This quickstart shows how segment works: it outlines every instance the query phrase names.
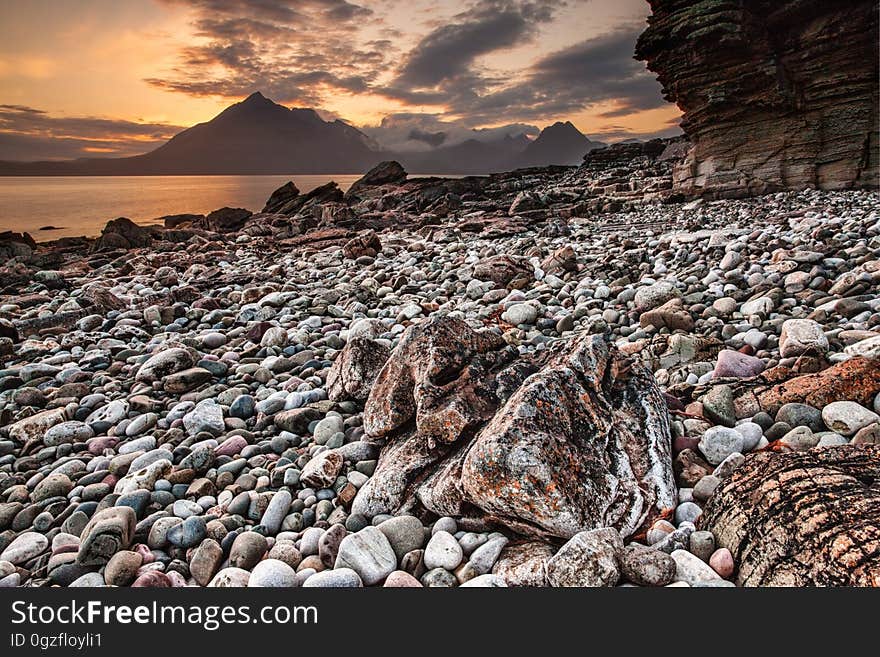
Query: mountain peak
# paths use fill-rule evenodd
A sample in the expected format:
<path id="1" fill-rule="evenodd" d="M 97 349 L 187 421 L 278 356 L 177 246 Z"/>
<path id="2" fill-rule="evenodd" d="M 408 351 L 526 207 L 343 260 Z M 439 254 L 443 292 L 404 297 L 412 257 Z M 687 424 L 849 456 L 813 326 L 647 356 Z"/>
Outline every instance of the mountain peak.
<path id="1" fill-rule="evenodd" d="M 593 142 L 569 121 L 559 121 L 543 129 L 537 139 L 530 143 L 526 149 L 522 160 L 523 166 L 542 166 L 547 164 L 570 165 L 575 165 L 580 163 L 587 152 L 601 145 L 597 142 Z"/>
<path id="2" fill-rule="evenodd" d="M 564 122 L 560 121 L 544 128 L 541 133 L 541 137 L 549 134 L 568 135 L 577 135 L 581 137 L 586 137 L 569 121 Z"/>

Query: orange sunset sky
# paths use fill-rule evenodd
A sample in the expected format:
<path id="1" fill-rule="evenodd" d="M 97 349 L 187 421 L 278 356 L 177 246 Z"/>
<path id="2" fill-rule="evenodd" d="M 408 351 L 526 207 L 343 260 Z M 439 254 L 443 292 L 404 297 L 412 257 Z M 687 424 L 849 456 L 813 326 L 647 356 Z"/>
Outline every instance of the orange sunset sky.
<path id="1" fill-rule="evenodd" d="M 677 133 L 679 111 L 662 99 L 658 82 L 631 54 L 650 10 L 645 0 L 362 0 L 26 0 L 0 0 L 0 161 L 130 155 L 151 150 L 183 128 L 208 119 L 255 90 L 284 105 L 317 108 L 324 118 L 343 118 L 386 146 L 407 148 L 404 136 L 415 128 L 464 135 L 474 128 L 502 128 L 530 133 L 557 120 L 570 120 L 591 138 L 606 141 Z"/>

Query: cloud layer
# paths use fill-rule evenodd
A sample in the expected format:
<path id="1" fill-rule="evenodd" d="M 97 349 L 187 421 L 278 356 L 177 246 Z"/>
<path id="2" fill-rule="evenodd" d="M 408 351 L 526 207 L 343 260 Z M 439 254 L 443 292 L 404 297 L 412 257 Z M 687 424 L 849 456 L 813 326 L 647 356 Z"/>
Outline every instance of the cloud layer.
<path id="1" fill-rule="evenodd" d="M 12 105 L 0 105 L 0 159 L 13 160 L 70 159 L 85 157 L 134 155 L 156 148 L 182 129 L 178 126 L 158 123 L 146 123 L 90 117 L 53 117 L 43 111 L 26 106 Z"/>
<path id="2" fill-rule="evenodd" d="M 193 13 L 192 25 L 199 44 L 184 46 L 180 52 L 178 65 L 165 76 L 148 78 L 146 82 L 157 87 L 196 96 L 218 96 L 238 99 L 258 90 L 268 97 L 285 102 L 294 101 L 303 106 L 322 106 L 329 92 L 365 93 L 377 75 L 387 64 L 381 42 L 371 41 L 358 46 L 356 37 L 363 21 L 370 22 L 373 10 L 341 0 L 161 0 L 169 5 L 186 7 Z"/>
<path id="3" fill-rule="evenodd" d="M 633 56 L 633 47 L 645 23 L 629 19 L 601 36 L 565 46 L 505 70 L 499 70 L 506 53 L 553 40 L 563 9 L 588 12 L 591 3 L 581 0 L 476 0 L 446 4 L 461 9 L 422 32 L 414 26 L 408 35 L 392 27 L 388 16 L 410 3 L 391 0 L 370 3 L 375 9 L 341 0 L 258 0 L 162 0 L 173 5 L 189 7 L 200 43 L 181 50 L 179 66 L 164 77 L 149 78 L 150 85 L 189 94 L 240 98 L 257 89 L 278 101 L 325 108 L 339 95 L 380 97 L 397 103 L 400 108 L 429 108 L 474 126 L 543 121 L 612 101 L 616 107 L 605 115 L 612 117 L 665 106 L 658 83 Z"/>
<path id="4" fill-rule="evenodd" d="M 143 87 L 173 103 L 190 102 L 231 104 L 257 91 L 284 105 L 317 108 L 325 118 L 340 117 L 358 126 L 388 149 L 404 151 L 450 146 L 472 138 L 487 140 L 518 134 L 536 135 L 540 128 L 558 120 L 590 120 L 589 135 L 604 141 L 675 133 L 666 115 L 645 119 L 644 113 L 670 106 L 661 98 L 660 85 L 633 56 L 634 43 L 643 28 L 648 5 L 641 0 L 325 0 L 152 0 L 169 15 L 178 16 L 181 30 L 164 60 L 138 79 Z M 61 159 L 86 156 L 116 156 L 147 152 L 182 128 L 167 124 L 89 117 L 56 118 L 29 106 L 0 106 L 0 159 Z"/>

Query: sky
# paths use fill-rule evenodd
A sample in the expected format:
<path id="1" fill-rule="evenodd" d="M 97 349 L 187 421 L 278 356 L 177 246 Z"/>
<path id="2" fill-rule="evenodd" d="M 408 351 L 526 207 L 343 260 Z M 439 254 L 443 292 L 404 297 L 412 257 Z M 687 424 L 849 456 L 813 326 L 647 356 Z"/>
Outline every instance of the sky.
<path id="1" fill-rule="evenodd" d="M 650 6 L 643 0 L 31 0 L 0 0 L 0 159 L 28 160 L 130 155 L 150 151 L 184 128 L 210 119 L 229 105 L 257 91 L 283 105 L 316 108 L 325 119 L 340 118 L 358 127 L 389 149 L 419 150 L 463 140 L 475 134 L 534 134 L 557 120 L 569 120 L 591 138 L 606 141 L 676 134 L 680 111 L 662 99 L 658 82 L 632 55 L 637 36 L 644 28 Z"/>

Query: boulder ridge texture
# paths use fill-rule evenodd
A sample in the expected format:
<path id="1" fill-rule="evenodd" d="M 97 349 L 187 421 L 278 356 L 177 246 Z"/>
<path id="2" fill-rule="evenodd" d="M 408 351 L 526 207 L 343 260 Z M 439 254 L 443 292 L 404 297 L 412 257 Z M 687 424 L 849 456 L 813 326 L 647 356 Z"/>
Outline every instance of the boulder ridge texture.
<path id="1" fill-rule="evenodd" d="M 684 115 L 681 126 L 693 145 L 685 160 L 675 168 L 675 187 L 687 195 L 720 198 L 766 193 L 787 189 L 817 189 L 876 188 L 878 184 L 878 4 L 872 0 L 650 0 L 652 11 L 647 29 L 639 38 L 635 55 L 657 74 L 667 100 L 677 103 Z"/>

